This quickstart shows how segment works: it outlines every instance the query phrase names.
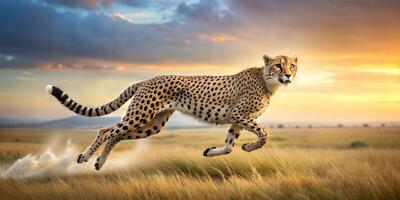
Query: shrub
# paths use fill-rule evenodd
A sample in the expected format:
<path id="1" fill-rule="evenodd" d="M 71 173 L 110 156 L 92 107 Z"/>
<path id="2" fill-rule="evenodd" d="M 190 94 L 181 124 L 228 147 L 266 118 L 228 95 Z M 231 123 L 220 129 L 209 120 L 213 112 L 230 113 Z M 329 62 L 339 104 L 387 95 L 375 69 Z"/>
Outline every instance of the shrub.
<path id="1" fill-rule="evenodd" d="M 351 141 L 350 147 L 353 148 L 357 148 L 366 147 L 367 145 L 368 144 L 364 141 L 357 140 L 352 142 Z"/>

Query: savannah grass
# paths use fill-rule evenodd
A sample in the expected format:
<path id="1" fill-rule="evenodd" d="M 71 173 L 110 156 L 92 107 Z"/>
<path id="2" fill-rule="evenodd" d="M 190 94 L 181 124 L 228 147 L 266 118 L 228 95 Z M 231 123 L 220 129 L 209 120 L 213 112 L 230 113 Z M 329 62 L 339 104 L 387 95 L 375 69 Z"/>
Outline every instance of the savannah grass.
<path id="1" fill-rule="evenodd" d="M 104 171 L 78 175 L 21 179 L 0 179 L 0 199 L 7 199 L 368 199 L 400 199 L 400 128 L 386 127 L 384 128 L 296 129 L 276 129 L 271 131 L 272 136 L 270 142 L 261 150 L 249 153 L 242 151 L 239 145 L 254 139 L 250 134 L 243 134 L 231 154 L 219 157 L 205 158 L 201 156 L 202 150 L 209 146 L 222 144 L 224 137 L 223 130 L 166 131 L 152 138 L 141 158 L 134 165 L 116 170 L 106 170 L 110 165 L 105 164 Z M 62 138 L 69 136 L 78 139 L 90 141 L 90 131 L 86 130 L 76 131 L 70 135 L 59 129 L 56 133 Z M 130 142 L 126 142 L 119 145 L 110 157 L 122 155 L 135 145 Z M 361 148 L 350 148 L 353 141 L 364 141 L 368 146 Z M 17 137 L 26 134 L 27 130 L 20 130 L 12 136 Z M 0 137 L 0 142 L 9 142 L 7 137 Z M 17 130 L 3 131 L 9 133 Z M 23 142 L 22 136 L 19 143 Z"/>

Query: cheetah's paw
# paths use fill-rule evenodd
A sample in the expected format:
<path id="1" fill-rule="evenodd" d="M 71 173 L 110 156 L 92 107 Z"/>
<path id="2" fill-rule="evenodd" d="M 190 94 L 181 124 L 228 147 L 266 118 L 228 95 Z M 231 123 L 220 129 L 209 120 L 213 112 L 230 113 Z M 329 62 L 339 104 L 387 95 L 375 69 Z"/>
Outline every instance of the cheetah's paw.
<path id="1" fill-rule="evenodd" d="M 242 150 L 247 151 L 245 152 L 250 152 L 256 149 L 252 148 L 252 145 L 249 143 L 247 143 L 242 145 Z"/>
<path id="2" fill-rule="evenodd" d="M 79 155 L 77 159 L 77 163 L 81 163 L 89 161 L 88 160 L 88 158 L 82 153 L 80 154 Z"/>
<path id="3" fill-rule="evenodd" d="M 104 164 L 105 163 L 105 159 L 102 159 L 102 157 L 98 157 L 95 164 L 94 165 L 94 166 L 96 170 L 100 170 Z"/>
<path id="4" fill-rule="evenodd" d="M 208 157 L 209 155 L 208 154 L 210 150 L 215 149 L 217 148 L 214 146 L 212 147 L 208 147 L 208 148 L 204 150 L 203 155 L 204 156 Z"/>

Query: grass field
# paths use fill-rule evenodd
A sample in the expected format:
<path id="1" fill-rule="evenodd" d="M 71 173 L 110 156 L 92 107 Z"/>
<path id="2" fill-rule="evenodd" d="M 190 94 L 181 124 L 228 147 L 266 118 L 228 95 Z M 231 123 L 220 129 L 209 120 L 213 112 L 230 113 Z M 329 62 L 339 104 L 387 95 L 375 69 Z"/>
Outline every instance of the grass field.
<path id="1" fill-rule="evenodd" d="M 76 170 L 72 173 L 21 179 L 0 178 L 0 199 L 7 199 L 342 199 L 400 199 L 400 127 L 382 127 L 380 128 L 354 128 L 272 129 L 270 139 L 266 146 L 260 150 L 249 153 L 241 151 L 241 144 L 254 140 L 254 135 L 247 133 L 242 133 L 234 150 L 230 155 L 210 158 L 203 157 L 202 152 L 206 147 L 223 145 L 226 130 L 214 129 L 184 130 L 167 130 L 141 143 L 141 151 L 135 151 L 139 144 L 135 141 L 120 142 L 111 154 L 108 161 L 100 172 L 95 171 L 92 162 L 77 166 L 86 170 Z M 77 152 L 82 151 L 91 141 L 95 134 L 95 130 L 83 129 L 50 130 L 46 129 L 2 129 L 0 133 L 0 168 L 3 172 L 17 159 L 29 153 L 35 154 L 40 153 L 50 147 L 55 151 L 62 151 L 67 140 L 71 138 Z"/>

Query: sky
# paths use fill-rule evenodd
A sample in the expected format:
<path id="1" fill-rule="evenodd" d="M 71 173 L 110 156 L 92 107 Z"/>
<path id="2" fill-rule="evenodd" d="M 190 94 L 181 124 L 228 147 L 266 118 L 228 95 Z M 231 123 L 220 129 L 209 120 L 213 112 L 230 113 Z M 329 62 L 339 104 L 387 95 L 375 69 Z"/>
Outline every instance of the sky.
<path id="1" fill-rule="evenodd" d="M 190 1 L 174 0 L 1 0 L 0 7 L 0 118 L 41 119 L 55 119 L 74 115 L 45 92 L 44 88 L 48 84 L 59 86 L 80 103 L 94 106 L 101 105 L 115 98 L 130 84 L 160 75 L 174 74 L 181 75 L 218 75 L 233 74 L 250 67 L 263 65 L 262 55 L 276 56 L 280 55 L 297 56 L 299 60 L 299 70 L 294 83 L 281 89 L 272 99 L 270 107 L 258 120 L 265 122 L 339 122 L 400 121 L 400 11 L 400 0 L 292 0 L 194 0 Z M 123 116 L 126 106 L 112 115 Z"/>

